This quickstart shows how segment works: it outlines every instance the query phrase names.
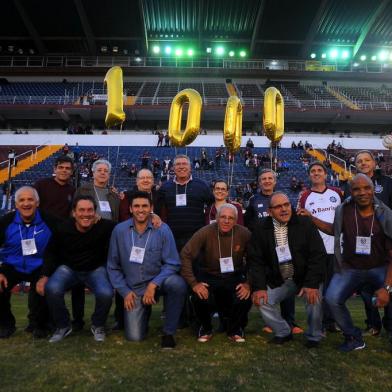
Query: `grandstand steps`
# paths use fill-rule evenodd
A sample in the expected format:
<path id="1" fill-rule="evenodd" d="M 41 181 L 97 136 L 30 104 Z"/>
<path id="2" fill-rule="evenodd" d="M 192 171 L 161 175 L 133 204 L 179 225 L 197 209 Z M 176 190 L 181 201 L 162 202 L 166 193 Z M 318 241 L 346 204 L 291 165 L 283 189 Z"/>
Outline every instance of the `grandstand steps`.
<path id="1" fill-rule="evenodd" d="M 48 145 L 50 146 L 45 146 L 39 150 L 38 150 L 36 154 L 33 153 L 29 156 L 17 162 L 17 166 L 12 168 L 11 176 L 14 177 L 19 174 L 29 169 L 42 162 L 60 150 L 64 146 L 60 145 Z M 8 180 L 8 167 L 0 171 L 0 184 Z"/>
<path id="2" fill-rule="evenodd" d="M 337 99 L 341 102 L 348 107 L 353 110 L 360 110 L 360 107 L 358 106 L 353 102 L 347 98 L 338 91 L 328 86 L 326 86 L 325 89 Z"/>

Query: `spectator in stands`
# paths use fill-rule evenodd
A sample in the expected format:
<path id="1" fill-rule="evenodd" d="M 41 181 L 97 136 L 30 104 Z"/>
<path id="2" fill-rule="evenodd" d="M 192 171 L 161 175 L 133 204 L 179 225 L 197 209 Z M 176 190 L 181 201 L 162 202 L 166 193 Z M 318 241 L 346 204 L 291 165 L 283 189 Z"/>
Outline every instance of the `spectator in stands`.
<path id="1" fill-rule="evenodd" d="M 249 200 L 244 217 L 245 226 L 252 232 L 256 229 L 258 221 L 263 218 L 269 216 L 269 206 L 271 195 L 274 193 L 277 182 L 276 173 L 271 169 L 263 169 L 258 178 L 259 188 L 260 192 L 253 195 Z M 291 326 L 293 334 L 303 333 L 303 330 L 295 324 L 295 297 L 292 296 L 281 303 L 281 307 L 282 315 L 287 322 Z M 264 330 L 267 332 L 272 332 L 267 324 Z"/>
<path id="2" fill-rule="evenodd" d="M 296 149 L 297 148 L 297 144 L 296 146 L 295 141 L 293 141 L 291 145 L 292 150 L 293 149 Z"/>
<path id="3" fill-rule="evenodd" d="M 120 167 L 122 171 L 123 169 L 124 171 L 128 170 L 128 163 L 126 159 L 124 158 L 123 158 L 120 163 Z"/>
<path id="4" fill-rule="evenodd" d="M 120 201 L 118 196 L 113 187 L 111 188 L 108 187 L 111 169 L 111 163 L 105 159 L 95 160 L 92 166 L 93 178 L 93 183 L 86 183 L 77 189 L 75 196 L 84 195 L 90 195 L 95 199 L 97 206 L 97 213 L 103 218 L 118 222 L 119 216 L 119 207 Z"/>
<path id="5" fill-rule="evenodd" d="M 306 139 L 305 144 L 305 150 L 312 149 L 312 146 Z"/>
<path id="6" fill-rule="evenodd" d="M 247 141 L 246 146 L 248 148 L 253 149 L 254 147 L 254 143 L 250 137 Z"/>
<path id="7" fill-rule="evenodd" d="M 386 306 L 385 311 L 384 325 L 390 337 L 392 332 L 392 306 L 389 302 L 390 293 L 392 293 L 392 231 L 390 225 L 392 218 L 392 211 L 380 200 L 375 197 L 375 190 L 373 182 L 366 174 L 360 173 L 355 176 L 350 184 L 352 197 L 345 200 L 343 204 L 337 207 L 333 224 L 314 218 L 313 221 L 324 233 L 335 236 L 334 248 L 339 270 L 333 276 L 326 294 L 326 300 L 336 321 L 343 332 L 345 340 L 339 349 L 345 352 L 362 349 L 366 346 L 360 329 L 354 326 L 350 313 L 345 304 L 352 293 L 366 285 L 372 288 L 372 292 L 376 299 L 377 307 Z M 360 160 L 366 158 L 362 156 Z"/>
<path id="8" fill-rule="evenodd" d="M 131 164 L 129 171 L 129 177 L 136 177 L 137 173 L 137 171 L 138 171 L 136 166 L 133 162 L 133 164 Z"/>
<path id="9" fill-rule="evenodd" d="M 48 333 L 48 314 L 45 299 L 39 296 L 35 289 L 35 283 L 40 279 L 44 252 L 51 237 L 53 228 L 56 224 L 55 220 L 45 213 L 38 210 L 39 198 L 37 191 L 31 187 L 25 186 L 18 189 L 15 195 L 16 210 L 0 218 L 0 244 L 1 248 L 0 255 L 2 262 L 0 266 L 0 338 L 9 338 L 15 331 L 15 318 L 12 313 L 10 303 L 11 291 L 15 285 L 22 281 L 31 281 L 31 288 L 29 296 L 29 321 L 34 337 L 43 339 Z"/>
<path id="10" fill-rule="evenodd" d="M 311 188 L 301 193 L 298 200 L 297 211 L 298 215 L 302 215 L 316 218 L 333 224 L 336 208 L 341 204 L 343 197 L 342 190 L 335 188 L 326 186 L 327 174 L 327 169 L 321 162 L 315 161 L 309 167 L 308 173 L 311 184 Z M 334 237 L 320 232 L 327 254 L 326 274 L 324 279 L 323 294 L 324 296 L 334 272 L 335 261 L 334 250 Z M 338 331 L 335 321 L 329 308 L 323 298 L 323 331 L 336 332 Z"/>
<path id="11" fill-rule="evenodd" d="M 213 188 L 213 193 L 215 201 L 206 209 L 205 216 L 205 221 L 206 225 L 216 222 L 216 215 L 219 208 L 223 205 L 228 203 L 232 204 L 236 207 L 237 211 L 237 219 L 236 224 L 244 225 L 243 217 L 242 206 L 237 203 L 231 203 L 228 201 L 229 195 L 229 190 L 227 182 L 224 180 L 219 179 L 215 181 Z"/>
<path id="12" fill-rule="evenodd" d="M 195 157 L 193 161 L 193 167 L 195 170 L 199 170 L 201 165 L 200 166 L 200 161 L 199 159 Z"/>
<path id="13" fill-rule="evenodd" d="M 309 218 L 294 215 L 288 196 L 281 192 L 276 192 L 271 197 L 268 211 L 270 215 L 258 222 L 248 248 L 249 273 L 253 291 L 253 302 L 258 307 L 267 325 L 271 327 L 275 335 L 271 343 L 282 344 L 292 340 L 292 328 L 283 318 L 279 312 L 276 305 L 285 299 L 298 294 L 305 297 L 308 323 L 308 329 L 305 334 L 307 341 L 305 345 L 309 348 L 317 347 L 322 337 L 321 328 L 322 309 L 319 289 L 323 281 L 326 255 L 323 242 L 318 231 Z"/>
<path id="14" fill-rule="evenodd" d="M 148 323 L 151 312 L 151 305 L 156 304 L 156 298 L 160 295 L 165 295 L 165 319 L 161 347 L 166 349 L 175 348 L 174 337 L 187 291 L 185 282 L 177 273 L 180 267 L 180 262 L 172 232 L 166 224 L 162 224 L 159 228 L 154 228 L 151 221 L 152 201 L 149 194 L 145 192 L 135 192 L 130 199 L 130 210 L 132 218 L 118 225 L 113 233 L 110 245 L 107 270 L 113 286 L 121 295 L 124 299 L 125 315 L 125 335 L 127 340 L 138 341 L 143 340 L 148 330 Z"/>
<path id="15" fill-rule="evenodd" d="M 163 145 L 164 135 L 162 131 L 159 131 L 158 134 L 158 138 L 157 147 L 162 147 Z"/>
<path id="16" fill-rule="evenodd" d="M 299 190 L 298 185 L 298 181 L 296 177 L 297 176 L 292 176 L 291 180 L 290 181 L 290 189 L 295 192 Z"/>
<path id="17" fill-rule="evenodd" d="M 208 169 L 208 165 L 209 159 L 208 161 L 208 156 L 207 152 L 205 148 L 202 148 L 201 150 L 200 165 L 202 170 L 206 170 Z"/>
<path id="18" fill-rule="evenodd" d="M 63 155 L 67 155 L 69 153 L 70 149 L 67 143 L 66 142 L 62 149 L 62 153 Z"/>
<path id="19" fill-rule="evenodd" d="M 170 138 L 168 133 L 167 131 L 164 138 L 165 142 L 165 147 L 170 147 Z"/>
<path id="20" fill-rule="evenodd" d="M 244 329 L 247 323 L 247 315 L 251 307 L 250 294 L 250 285 L 247 279 L 246 266 L 244 262 L 246 247 L 251 235 L 246 228 L 237 224 L 237 208 L 231 204 L 222 204 L 218 209 L 216 222 L 204 227 L 197 231 L 187 243 L 181 252 L 181 273 L 192 289 L 193 302 L 197 318 L 202 322 L 198 335 L 198 341 L 202 343 L 208 342 L 212 336 L 211 313 L 217 308 L 227 321 L 227 336 L 236 343 L 244 342 Z M 196 262 L 198 267 L 194 268 Z M 212 301 L 216 302 L 214 307 Z"/>
<path id="21" fill-rule="evenodd" d="M 15 191 L 15 186 L 13 182 L 11 181 L 5 181 L 2 187 L 2 193 L 3 191 L 2 198 L 2 203 L 1 210 L 4 210 L 11 211 L 12 203 L 12 196 Z"/>
<path id="22" fill-rule="evenodd" d="M 148 152 L 149 151 L 144 151 L 144 152 L 141 158 L 141 168 L 146 168 L 146 169 L 148 168 L 148 164 L 149 162 L 150 156 Z"/>
<path id="23" fill-rule="evenodd" d="M 297 145 L 298 150 L 299 149 L 303 149 L 303 145 L 302 140 L 300 140 Z"/>
<path id="24" fill-rule="evenodd" d="M 161 168 L 161 165 L 159 159 L 156 157 L 153 162 L 151 166 L 154 177 L 157 177 L 159 172 Z"/>
<path id="25" fill-rule="evenodd" d="M 221 165 L 222 154 L 220 149 L 216 149 L 215 154 L 215 165 L 217 169 L 220 169 Z"/>
<path id="26" fill-rule="evenodd" d="M 61 341 L 73 331 L 69 318 L 69 314 L 64 301 L 64 295 L 73 285 L 83 283 L 95 294 L 95 310 L 92 316 L 92 324 L 91 328 L 95 341 L 100 342 L 105 341 L 105 325 L 112 301 L 113 289 L 107 277 L 106 266 L 110 237 L 115 224 L 111 220 L 102 219 L 96 220 L 97 205 L 95 200 L 92 196 L 80 194 L 73 200 L 72 212 L 73 218 L 58 226 L 54 232 L 45 256 L 45 261 L 42 271 L 42 276 L 37 284 L 37 292 L 45 296 L 56 328 L 56 330 L 48 342 L 53 343 Z"/>

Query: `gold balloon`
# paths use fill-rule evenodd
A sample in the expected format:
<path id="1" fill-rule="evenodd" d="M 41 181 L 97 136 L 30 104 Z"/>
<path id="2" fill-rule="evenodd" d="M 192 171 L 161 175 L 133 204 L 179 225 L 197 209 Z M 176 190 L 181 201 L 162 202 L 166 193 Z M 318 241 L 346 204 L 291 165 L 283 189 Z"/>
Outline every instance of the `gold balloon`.
<path id="1" fill-rule="evenodd" d="M 174 98 L 171 105 L 168 129 L 169 136 L 171 141 L 171 144 L 178 147 L 190 144 L 195 140 L 200 130 L 200 122 L 202 106 L 202 99 L 198 91 L 191 89 L 184 89 L 177 94 Z M 183 106 L 186 102 L 189 102 L 187 121 L 185 130 L 182 133 L 181 128 L 182 112 Z"/>
<path id="2" fill-rule="evenodd" d="M 263 122 L 266 135 L 271 142 L 278 142 L 282 139 L 284 132 L 284 100 L 279 90 L 274 87 L 269 87 L 265 92 L 264 99 L 264 103 Z"/>
<path id="3" fill-rule="evenodd" d="M 123 108 L 123 74 L 122 69 L 118 66 L 114 66 L 108 70 L 105 76 L 104 82 L 107 87 L 107 111 L 105 121 L 106 127 L 110 128 L 116 125 L 120 124 L 124 122 L 126 117 Z"/>
<path id="4" fill-rule="evenodd" d="M 239 150 L 241 145 L 242 129 L 242 114 L 243 116 L 242 105 L 240 99 L 236 96 L 231 96 L 227 102 L 225 115 L 224 128 L 224 143 L 230 153 L 235 154 Z"/>

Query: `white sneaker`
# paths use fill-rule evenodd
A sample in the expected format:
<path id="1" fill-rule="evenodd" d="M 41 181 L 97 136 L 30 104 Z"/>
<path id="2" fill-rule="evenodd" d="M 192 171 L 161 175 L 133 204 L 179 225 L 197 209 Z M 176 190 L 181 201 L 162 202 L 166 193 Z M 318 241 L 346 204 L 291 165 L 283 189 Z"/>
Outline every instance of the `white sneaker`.
<path id="1" fill-rule="evenodd" d="M 94 340 L 98 342 L 102 342 L 105 341 L 106 335 L 104 327 L 98 327 L 92 326 L 91 328 L 91 332 L 92 332 L 94 336 Z"/>
<path id="2" fill-rule="evenodd" d="M 49 340 L 49 343 L 56 343 L 62 340 L 72 332 L 72 329 L 69 325 L 68 327 L 62 328 L 57 328 L 53 335 L 52 336 Z"/>

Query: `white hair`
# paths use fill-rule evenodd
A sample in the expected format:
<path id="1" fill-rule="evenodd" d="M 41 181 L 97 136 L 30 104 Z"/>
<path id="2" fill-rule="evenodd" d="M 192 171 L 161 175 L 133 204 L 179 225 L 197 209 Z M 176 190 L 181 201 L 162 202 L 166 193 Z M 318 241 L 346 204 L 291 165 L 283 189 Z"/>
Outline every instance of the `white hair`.
<path id="1" fill-rule="evenodd" d="M 25 191 L 30 191 L 33 195 L 33 196 L 38 203 L 39 201 L 39 197 L 38 193 L 36 189 L 30 186 L 23 186 L 17 190 L 15 194 L 15 202 L 17 202 L 21 193 Z"/>
<path id="2" fill-rule="evenodd" d="M 233 204 L 229 203 L 224 203 L 226 204 L 222 204 L 217 210 L 217 215 L 216 213 L 217 218 L 219 218 L 221 214 L 221 211 L 226 208 L 231 210 L 234 211 L 235 219 L 237 221 L 238 214 L 238 210 L 237 209 Z"/>
<path id="3" fill-rule="evenodd" d="M 99 159 L 94 162 L 92 166 L 92 172 L 94 173 L 96 170 L 98 165 L 103 164 L 107 166 L 110 174 L 112 167 L 111 163 L 107 160 L 103 159 Z"/>

